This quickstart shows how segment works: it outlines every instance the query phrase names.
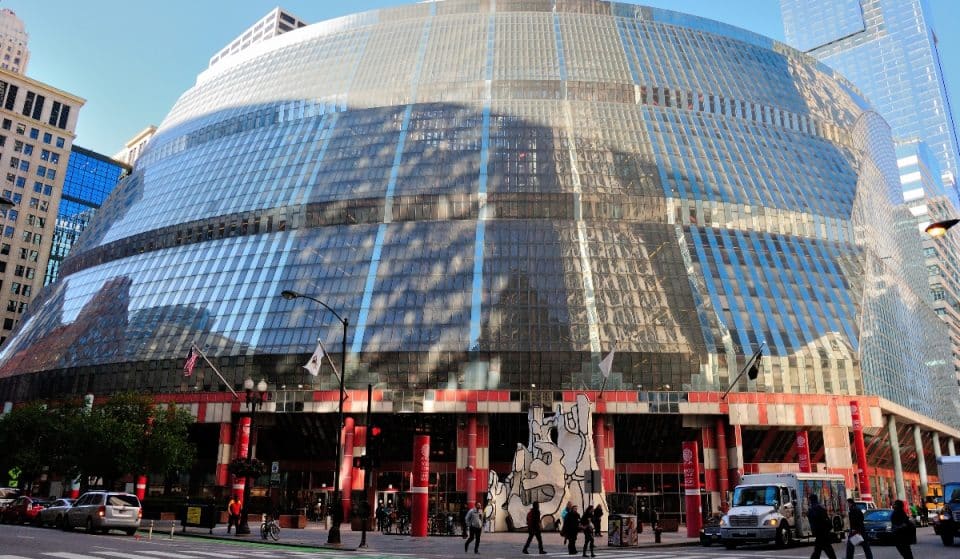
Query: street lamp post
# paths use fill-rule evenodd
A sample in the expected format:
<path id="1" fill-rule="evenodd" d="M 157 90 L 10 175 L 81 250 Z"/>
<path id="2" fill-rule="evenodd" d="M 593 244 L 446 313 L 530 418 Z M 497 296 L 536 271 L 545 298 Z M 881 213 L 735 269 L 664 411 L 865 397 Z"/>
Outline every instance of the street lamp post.
<path id="1" fill-rule="evenodd" d="M 926 233 L 933 237 L 940 237 L 946 234 L 947 230 L 960 222 L 960 219 L 950 219 L 932 223 L 925 228 Z"/>
<path id="2" fill-rule="evenodd" d="M 246 395 L 245 400 L 250 416 L 250 432 L 248 437 L 246 462 L 251 463 L 253 451 L 254 415 L 267 399 L 267 382 L 262 379 L 255 385 L 253 379 L 248 377 L 243 384 Z M 252 484 L 255 478 L 251 476 L 247 476 L 244 481 L 244 487 L 240 522 L 236 530 L 237 536 L 251 534 L 247 519 L 249 498 Z"/>
<path id="3" fill-rule="evenodd" d="M 328 533 L 328 544 L 341 544 L 340 529 L 340 524 L 342 520 L 342 509 L 340 483 L 340 473 L 342 458 L 342 448 L 341 433 L 344 421 L 343 414 L 346 347 L 347 332 L 349 321 L 324 302 L 314 297 L 289 290 L 285 290 L 280 294 L 284 299 L 291 300 L 298 298 L 304 298 L 319 304 L 335 316 L 342 325 L 341 356 L 341 367 L 339 377 L 338 421 L 336 431 L 336 463 L 334 468 L 333 523 Z"/>

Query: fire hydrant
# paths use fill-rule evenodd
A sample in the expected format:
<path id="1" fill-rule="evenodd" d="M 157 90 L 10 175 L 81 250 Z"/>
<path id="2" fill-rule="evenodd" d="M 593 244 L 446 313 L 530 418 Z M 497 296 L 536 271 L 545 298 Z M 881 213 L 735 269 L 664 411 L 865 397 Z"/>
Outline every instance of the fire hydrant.
<path id="1" fill-rule="evenodd" d="M 661 539 L 662 529 L 659 524 L 660 523 L 656 523 L 653 528 L 655 539 L 655 543 L 661 543 Z"/>

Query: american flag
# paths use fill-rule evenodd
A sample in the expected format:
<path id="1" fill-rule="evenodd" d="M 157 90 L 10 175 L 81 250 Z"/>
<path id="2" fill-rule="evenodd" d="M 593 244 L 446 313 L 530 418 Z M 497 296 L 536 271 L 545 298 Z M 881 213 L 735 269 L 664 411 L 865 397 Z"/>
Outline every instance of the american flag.
<path id="1" fill-rule="evenodd" d="M 192 347 L 190 353 L 184 365 L 183 369 L 183 373 L 184 377 L 189 377 L 192 375 L 198 356 L 196 349 Z"/>

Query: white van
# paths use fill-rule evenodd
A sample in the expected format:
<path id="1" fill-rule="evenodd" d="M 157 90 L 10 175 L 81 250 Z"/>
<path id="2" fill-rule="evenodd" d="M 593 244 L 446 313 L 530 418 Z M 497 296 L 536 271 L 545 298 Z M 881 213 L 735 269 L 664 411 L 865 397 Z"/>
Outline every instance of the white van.
<path id="1" fill-rule="evenodd" d="M 71 530 L 77 527 L 84 527 L 89 533 L 98 532 L 106 533 L 111 529 L 123 530 L 129 535 L 135 534 L 139 527 L 142 515 L 141 504 L 136 495 L 121 492 L 91 491 L 82 495 L 66 513 L 64 525 L 64 530 Z"/>

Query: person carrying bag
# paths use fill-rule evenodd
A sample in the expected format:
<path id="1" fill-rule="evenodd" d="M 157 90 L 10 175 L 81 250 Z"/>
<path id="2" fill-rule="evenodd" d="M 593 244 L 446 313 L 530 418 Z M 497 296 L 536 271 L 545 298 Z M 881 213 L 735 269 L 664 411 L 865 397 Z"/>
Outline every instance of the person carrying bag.
<path id="1" fill-rule="evenodd" d="M 857 506 L 852 498 L 847 498 L 848 509 L 849 525 L 850 529 L 846 547 L 846 559 L 853 559 L 855 547 L 859 545 L 862 546 L 866 559 L 873 559 L 872 551 L 869 544 L 864 537 L 865 532 L 865 527 L 863 511 Z"/>

